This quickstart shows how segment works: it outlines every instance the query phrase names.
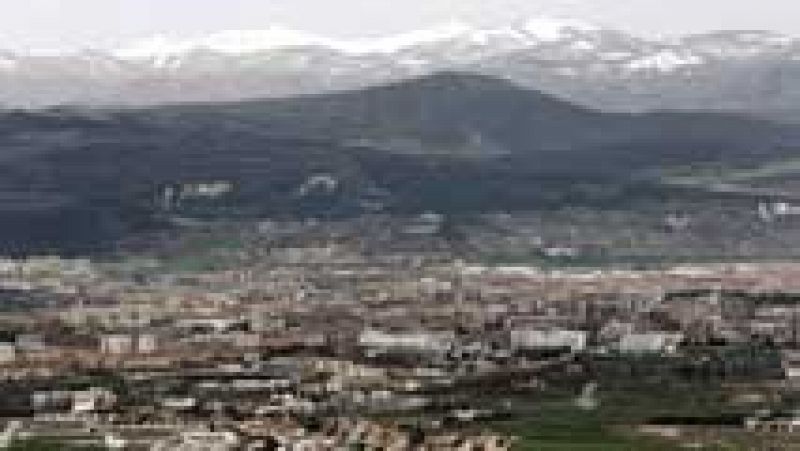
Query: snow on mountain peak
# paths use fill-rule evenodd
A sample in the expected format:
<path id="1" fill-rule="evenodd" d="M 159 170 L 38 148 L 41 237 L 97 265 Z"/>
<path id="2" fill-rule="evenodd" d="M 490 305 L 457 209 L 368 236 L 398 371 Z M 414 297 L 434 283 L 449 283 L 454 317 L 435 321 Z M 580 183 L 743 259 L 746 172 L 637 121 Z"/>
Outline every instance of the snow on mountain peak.
<path id="1" fill-rule="evenodd" d="M 478 28 L 455 20 L 438 26 L 383 37 L 351 39 L 332 39 L 279 26 L 272 26 L 262 30 L 245 30 L 225 31 L 193 39 L 157 36 L 114 51 L 115 56 L 125 59 L 142 59 L 149 58 L 164 59 L 197 50 L 206 50 L 228 54 L 243 54 L 294 47 L 323 47 L 349 54 L 394 53 L 411 47 L 459 39 L 484 46 L 497 37 L 519 41 L 526 44 L 554 41 L 568 37 L 575 31 L 594 31 L 598 28 L 576 20 L 536 18 L 529 20 L 519 27 L 499 28 Z"/>
<path id="2" fill-rule="evenodd" d="M 163 35 L 158 35 L 147 39 L 136 42 L 126 47 L 114 50 L 112 53 L 119 58 L 145 58 L 175 54 L 183 52 L 189 49 L 186 42 Z"/>
<path id="3" fill-rule="evenodd" d="M 464 37 L 476 31 L 470 26 L 462 22 L 454 21 L 432 28 L 417 30 L 375 39 L 362 39 L 350 41 L 340 41 L 338 45 L 339 49 L 352 53 L 393 53 L 414 46 L 445 41 Z"/>
<path id="4" fill-rule="evenodd" d="M 328 44 L 326 39 L 307 33 L 280 27 L 274 26 L 263 30 L 251 30 L 227 31 L 214 34 L 201 41 L 200 46 L 206 49 L 227 53 L 247 53 L 278 48 L 311 46 Z"/>
<path id="5" fill-rule="evenodd" d="M 653 70 L 663 72 L 671 72 L 683 68 L 691 66 L 696 66 L 704 63 L 704 59 L 696 55 L 689 53 L 683 53 L 672 50 L 663 50 L 656 53 L 632 61 L 628 63 L 628 69 L 635 71 L 646 70 Z"/>
<path id="6" fill-rule="evenodd" d="M 14 58 L 0 54 L 0 71 L 11 71 L 17 68 L 19 64 L 17 60 Z"/>
<path id="7" fill-rule="evenodd" d="M 188 52 L 200 50 L 206 50 L 229 54 L 243 54 L 282 48 L 313 46 L 323 46 L 328 44 L 328 40 L 311 34 L 277 26 L 273 26 L 260 30 L 233 30 L 216 33 L 196 39 L 189 39 L 175 38 L 162 35 L 141 41 L 130 46 L 114 51 L 114 55 L 121 58 L 147 58 L 176 56 Z"/>
<path id="8" fill-rule="evenodd" d="M 228 55 L 242 55 L 283 49 L 315 47 L 351 56 L 393 55 L 409 51 L 397 57 L 401 65 L 415 68 L 429 66 L 437 57 L 431 57 L 428 52 L 441 53 L 442 60 L 474 61 L 491 55 L 527 49 L 546 48 L 551 58 L 560 50 L 566 59 L 595 57 L 599 65 L 625 64 L 624 71 L 669 72 L 700 65 L 716 59 L 747 58 L 794 48 L 797 40 L 771 32 L 724 31 L 683 37 L 672 40 L 652 41 L 619 33 L 578 20 L 546 17 L 536 17 L 504 27 L 476 27 L 463 22 L 453 21 L 438 26 L 381 37 L 361 38 L 331 38 L 278 26 L 272 26 L 259 30 L 225 31 L 195 38 L 181 38 L 158 36 L 112 52 L 113 56 L 125 60 L 143 60 L 159 68 L 178 68 L 187 60 L 186 56 L 192 52 L 205 51 Z"/>
<path id="9" fill-rule="evenodd" d="M 523 24 L 522 28 L 531 36 L 541 41 L 556 41 L 568 37 L 570 33 L 575 31 L 586 32 L 595 32 L 600 30 L 600 28 L 591 24 L 582 21 L 571 19 L 565 19 L 538 17 L 529 20 Z"/>

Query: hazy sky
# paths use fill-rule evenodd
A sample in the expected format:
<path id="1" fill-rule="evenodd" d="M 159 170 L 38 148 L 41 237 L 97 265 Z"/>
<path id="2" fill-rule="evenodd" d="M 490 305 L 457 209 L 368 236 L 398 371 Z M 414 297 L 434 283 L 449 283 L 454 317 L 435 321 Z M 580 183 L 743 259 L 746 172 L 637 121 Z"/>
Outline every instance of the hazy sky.
<path id="1" fill-rule="evenodd" d="M 576 18 L 646 35 L 671 34 L 723 29 L 769 29 L 800 36 L 800 0 L 6 0 L 0 15 L 0 48 L 21 49 L 58 49 L 82 47 L 107 47 L 160 33 L 190 36 L 209 32 L 232 29 L 255 29 L 277 24 L 336 37 L 365 37 L 415 29 L 455 19 L 482 25 L 494 25 L 520 21 L 527 17 L 541 15 Z"/>

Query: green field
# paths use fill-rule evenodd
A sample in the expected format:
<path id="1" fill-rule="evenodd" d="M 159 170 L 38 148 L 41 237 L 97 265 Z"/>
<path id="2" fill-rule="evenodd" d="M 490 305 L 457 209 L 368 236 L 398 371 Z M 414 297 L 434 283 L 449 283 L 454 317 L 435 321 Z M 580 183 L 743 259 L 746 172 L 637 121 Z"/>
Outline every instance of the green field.
<path id="1" fill-rule="evenodd" d="M 7 451 L 98 451 L 105 450 L 105 447 L 95 446 L 74 446 L 65 444 L 58 441 L 38 438 L 33 438 L 29 439 L 19 440 L 12 441 L 7 447 L 1 448 Z"/>
<path id="2" fill-rule="evenodd" d="M 747 167 L 728 167 L 720 165 L 692 166 L 671 170 L 662 175 L 662 179 L 668 183 L 685 184 L 703 184 L 747 182 L 762 179 L 800 175 L 800 159 L 789 159 L 769 162 L 757 166 Z"/>
<path id="3" fill-rule="evenodd" d="M 528 450 L 591 450 L 595 451 L 652 450 L 671 450 L 678 449 L 674 445 L 654 439 L 620 431 L 604 424 L 599 414 L 591 414 L 572 409 L 548 409 L 535 418 L 514 421 L 498 425 L 502 431 L 516 439 L 514 449 L 519 451 Z"/>
<path id="4" fill-rule="evenodd" d="M 527 400 L 519 404 L 517 413 L 509 419 L 492 424 L 490 429 L 515 438 L 515 450 L 581 450 L 628 451 L 645 450 L 664 451 L 690 448 L 709 451 L 759 449 L 761 438 L 750 436 L 743 430 L 708 426 L 710 434 L 702 439 L 702 444 L 696 443 L 696 437 L 683 436 L 678 439 L 667 439 L 638 433 L 638 427 L 658 418 L 709 420 L 711 425 L 719 418 L 740 416 L 764 406 L 742 406 L 731 402 L 731 391 L 716 382 L 703 382 L 681 383 L 664 379 L 657 381 L 642 373 L 639 378 L 609 375 L 600 381 L 595 397 L 599 405 L 593 410 L 584 410 L 576 407 L 574 391 L 570 394 L 563 392 L 557 395 L 547 395 L 543 398 Z"/>

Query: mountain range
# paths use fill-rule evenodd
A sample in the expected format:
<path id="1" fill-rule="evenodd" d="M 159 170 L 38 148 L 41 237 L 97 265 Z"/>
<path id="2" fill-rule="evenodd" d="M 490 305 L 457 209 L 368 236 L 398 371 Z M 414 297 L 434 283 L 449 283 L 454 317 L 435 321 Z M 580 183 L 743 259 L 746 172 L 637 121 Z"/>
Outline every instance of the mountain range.
<path id="1" fill-rule="evenodd" d="M 657 110 L 709 110 L 739 112 L 789 120 L 800 118 L 800 39 L 763 31 L 726 31 L 665 39 L 649 39 L 572 20 L 535 19 L 501 28 L 480 28 L 458 23 L 383 38 L 346 40 L 331 39 L 275 26 L 261 30 L 229 31 L 193 38 L 155 37 L 117 49 L 56 53 L 0 52 L 0 103 L 10 107 L 40 108 L 58 105 L 107 106 L 149 106 L 170 103 L 230 101 L 286 97 L 357 89 L 425 76 L 448 70 L 507 79 L 522 87 L 539 90 L 577 104 L 605 111 L 634 112 Z"/>
<path id="2" fill-rule="evenodd" d="M 446 72 L 364 89 L 280 99 L 218 103 L 198 103 L 141 108 L 54 108 L 34 111 L 8 110 L 0 114 L 0 248 L 10 251 L 106 243 L 169 216 L 216 217 L 300 217 L 359 214 L 366 212 L 413 214 L 429 211 L 452 213 L 519 210 L 576 204 L 627 203 L 647 195 L 668 196 L 648 174 L 670 168 L 717 163 L 750 165 L 792 157 L 800 143 L 800 130 L 795 126 L 728 113 L 613 113 L 594 110 L 497 78 L 467 73 Z"/>

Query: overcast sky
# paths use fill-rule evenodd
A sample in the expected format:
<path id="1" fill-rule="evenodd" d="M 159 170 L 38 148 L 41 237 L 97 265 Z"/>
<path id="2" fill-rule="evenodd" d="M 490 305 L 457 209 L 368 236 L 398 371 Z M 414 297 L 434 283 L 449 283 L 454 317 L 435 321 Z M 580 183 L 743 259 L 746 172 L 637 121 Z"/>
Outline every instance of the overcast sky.
<path id="1" fill-rule="evenodd" d="M 665 35 L 724 29 L 767 29 L 800 36 L 800 0 L 6 0 L 0 15 L 0 49 L 71 49 L 85 47 L 110 47 L 141 38 L 163 33 L 189 36 L 230 29 L 256 29 L 276 24 L 335 37 L 367 37 L 421 28 L 452 20 L 459 20 L 478 25 L 496 25 L 521 21 L 530 16 L 554 16 L 580 19 L 645 35 Z"/>

